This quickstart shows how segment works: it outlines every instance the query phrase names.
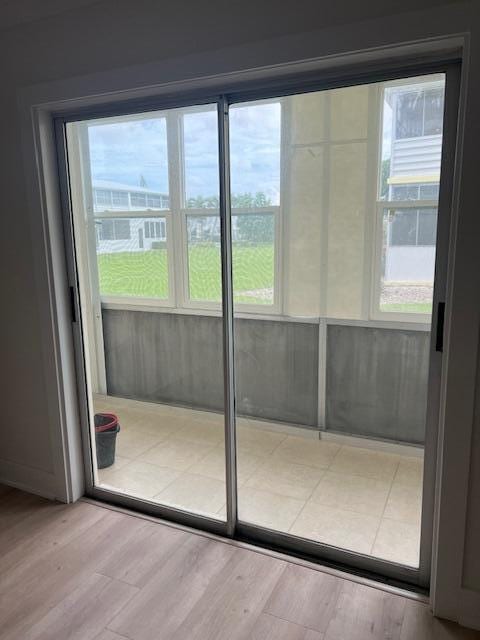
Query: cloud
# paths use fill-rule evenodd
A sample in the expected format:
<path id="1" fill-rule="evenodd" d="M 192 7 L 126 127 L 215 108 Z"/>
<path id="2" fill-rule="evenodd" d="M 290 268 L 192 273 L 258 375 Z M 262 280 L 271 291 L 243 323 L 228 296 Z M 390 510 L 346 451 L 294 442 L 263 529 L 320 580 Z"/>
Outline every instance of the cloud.
<path id="1" fill-rule="evenodd" d="M 93 179 L 104 179 L 139 187 L 142 175 L 149 187 L 168 193 L 168 161 L 166 124 L 164 116 L 150 117 L 143 119 L 136 118 L 131 120 L 109 118 L 103 123 L 89 126 L 89 136 L 91 171 Z M 274 202 L 278 202 L 280 175 L 280 103 L 275 103 L 231 107 L 230 115 L 231 166 L 232 192 L 237 193 L 264 191 Z M 186 110 L 183 121 L 185 164 L 185 179 L 186 197 L 218 195 L 218 155 L 217 116 L 215 108 L 209 108 L 205 111 Z"/>

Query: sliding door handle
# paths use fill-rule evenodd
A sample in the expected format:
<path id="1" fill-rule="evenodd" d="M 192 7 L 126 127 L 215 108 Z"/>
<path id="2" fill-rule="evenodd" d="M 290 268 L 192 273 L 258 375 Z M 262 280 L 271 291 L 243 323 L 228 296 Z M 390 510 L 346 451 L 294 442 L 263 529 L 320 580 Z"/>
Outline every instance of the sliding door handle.
<path id="1" fill-rule="evenodd" d="M 436 336 L 436 352 L 443 352 L 444 327 L 445 311 L 445 302 L 439 302 L 437 308 L 437 313 Z"/>

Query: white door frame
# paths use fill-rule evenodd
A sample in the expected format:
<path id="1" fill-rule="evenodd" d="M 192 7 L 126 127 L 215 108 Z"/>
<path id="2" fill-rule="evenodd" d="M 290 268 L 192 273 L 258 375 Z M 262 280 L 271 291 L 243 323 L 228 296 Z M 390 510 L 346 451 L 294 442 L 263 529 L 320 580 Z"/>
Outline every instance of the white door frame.
<path id="1" fill-rule="evenodd" d="M 68 112 L 71 117 L 74 110 L 78 112 L 87 105 L 94 103 L 102 109 L 111 101 L 125 101 L 126 95 L 124 91 L 106 96 L 97 96 L 94 82 L 88 98 L 73 98 L 67 102 L 58 99 L 32 101 L 32 92 L 24 96 L 23 115 L 27 123 L 33 115 L 33 130 L 26 125 L 25 151 L 30 152 L 33 142 L 36 149 L 35 166 L 29 163 L 30 191 L 30 207 L 32 214 L 32 228 L 39 230 L 44 243 L 40 250 L 36 248 L 36 261 L 41 268 L 36 286 L 42 294 L 47 293 L 43 326 L 48 343 L 52 343 L 54 358 L 46 358 L 46 372 L 56 380 L 56 391 L 48 399 L 54 419 L 52 423 L 52 438 L 56 451 L 56 473 L 59 478 L 65 478 L 65 490 L 62 497 L 66 500 L 76 499 L 82 492 L 82 470 L 80 460 L 80 431 L 75 409 L 80 403 L 75 403 L 76 385 L 79 375 L 75 369 L 74 344 L 79 347 L 77 333 L 71 334 L 71 302 L 69 286 L 76 286 L 77 282 L 69 283 L 66 277 L 64 245 L 61 229 L 61 205 L 58 192 L 56 153 L 53 125 L 54 117 Z M 330 59 L 317 61 L 317 72 L 330 67 L 332 72 L 322 72 L 325 88 L 335 86 L 331 79 L 341 75 L 335 64 L 341 65 L 350 73 L 361 62 L 362 54 L 353 54 L 348 61 L 344 55 L 337 61 Z M 249 75 L 236 73 L 204 79 L 200 84 L 214 86 L 220 83 L 226 86 L 237 83 L 246 85 Z M 174 88 L 170 85 L 134 90 L 129 93 L 130 98 L 143 101 L 146 95 L 153 96 L 171 95 Z M 264 78 L 271 78 L 273 88 L 283 74 L 292 73 L 291 67 L 263 70 Z M 458 58 L 458 45 L 463 43 L 460 38 L 447 40 L 452 57 Z M 177 90 L 187 92 L 193 90 L 198 81 L 178 83 Z M 447 344 L 451 327 L 452 311 L 447 314 L 445 335 Z M 445 48 L 446 40 L 438 40 L 438 51 L 448 59 Z M 315 67 L 311 60 L 296 68 L 307 71 Z M 385 58 L 385 52 L 377 51 L 377 58 L 377 68 L 383 68 L 378 62 Z M 442 399 L 445 403 L 446 386 L 445 380 L 442 384 Z M 432 42 L 429 41 L 426 49 L 431 57 Z M 256 71 L 253 75 L 256 82 L 263 73 Z M 417 62 L 422 49 L 421 42 L 415 58 Z M 396 52 L 402 60 L 401 46 Z M 38 216 L 38 206 L 41 202 L 41 216 Z M 408 53 L 412 54 L 412 46 L 408 45 Z M 452 295 L 451 286 L 447 303 Z M 366 59 L 372 59 L 370 51 Z M 465 441 L 461 444 L 465 453 Z M 443 377 L 447 374 L 444 366 Z M 443 441 L 439 440 L 441 450 Z M 69 265 L 71 274 L 73 265 Z"/>

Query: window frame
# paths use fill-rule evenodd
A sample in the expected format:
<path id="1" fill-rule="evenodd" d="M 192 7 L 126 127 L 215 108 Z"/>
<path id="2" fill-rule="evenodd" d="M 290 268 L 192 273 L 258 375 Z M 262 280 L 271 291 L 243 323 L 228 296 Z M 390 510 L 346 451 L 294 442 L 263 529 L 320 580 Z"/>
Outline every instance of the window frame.
<path id="1" fill-rule="evenodd" d="M 400 312 L 382 311 L 380 307 L 382 278 L 382 263 L 383 243 L 384 239 L 383 232 L 383 218 L 385 210 L 394 209 L 411 209 L 415 210 L 428 209 L 436 209 L 438 213 L 438 201 L 434 200 L 426 200 L 422 201 L 416 200 L 397 201 L 387 200 L 378 200 L 376 206 L 376 212 L 374 224 L 374 253 L 373 251 L 374 262 L 372 272 L 371 290 L 370 311 L 369 315 L 370 319 L 375 320 L 398 322 L 406 322 L 420 324 L 430 324 L 432 314 Z M 434 246 L 436 252 L 436 244 L 430 246 Z"/>
<path id="2" fill-rule="evenodd" d="M 273 281 L 273 304 L 261 304 L 234 302 L 235 310 L 242 313 L 261 315 L 279 315 L 281 311 L 279 288 L 281 284 L 280 273 L 281 258 L 280 254 L 281 240 L 281 222 L 282 214 L 280 205 L 270 207 L 248 208 L 236 208 L 231 211 L 232 218 L 237 215 L 253 215 L 272 214 L 274 219 L 274 258 Z M 186 309 L 211 311 L 216 310 L 221 311 L 221 302 L 202 300 L 191 300 L 189 290 L 189 265 L 187 219 L 189 216 L 200 217 L 206 217 L 218 215 L 218 210 L 206 208 L 196 209 L 184 207 L 181 211 L 182 237 L 182 253 L 184 257 L 183 266 L 183 302 L 182 306 Z"/>
<path id="3" fill-rule="evenodd" d="M 206 111 L 212 109 L 212 103 L 205 103 L 149 112 L 166 119 L 168 166 L 168 189 L 169 209 L 151 210 L 140 209 L 126 212 L 112 211 L 112 217 L 127 216 L 131 218 L 166 217 L 169 295 L 167 299 L 127 296 L 100 295 L 100 303 L 121 308 L 148 308 L 152 310 L 193 313 L 205 312 L 214 314 L 222 310 L 221 302 L 189 299 L 187 215 L 213 216 L 219 210 L 212 208 L 188 208 L 185 187 L 185 153 L 183 133 L 184 114 Z M 381 200 L 378 189 L 381 172 L 383 118 L 384 114 L 383 104 L 385 90 L 399 83 L 400 79 L 383 83 L 378 90 L 379 98 L 372 107 L 372 117 L 375 121 L 373 146 L 377 148 L 375 158 L 369 158 L 375 165 L 372 172 L 375 178 L 374 196 L 372 204 L 371 239 L 366 241 L 365 250 L 370 265 L 366 265 L 364 284 L 364 305 L 362 315 L 365 322 L 410 323 L 417 325 L 430 324 L 431 314 L 388 312 L 380 311 L 381 267 L 382 239 L 381 235 L 383 208 L 438 208 L 438 200 Z M 286 186 L 285 166 L 288 162 L 288 148 L 286 143 L 285 126 L 288 115 L 285 100 L 289 96 L 281 96 L 262 100 L 262 102 L 275 102 L 281 105 L 280 171 L 280 204 L 263 208 L 241 209 L 232 209 L 231 215 L 275 213 L 273 304 L 234 303 L 237 313 L 253 317 L 271 316 L 284 317 L 284 300 L 288 298 L 288 283 L 283 274 L 283 261 L 287 259 L 285 248 L 289 231 L 285 208 L 288 202 L 285 193 Z M 138 119 L 141 114 L 132 114 L 133 119 Z"/>
<path id="4" fill-rule="evenodd" d="M 441 86 L 431 86 L 422 90 L 422 106 L 421 129 L 422 132 L 417 136 L 407 136 L 397 137 L 398 140 L 409 140 L 419 138 L 443 135 L 443 116 L 442 119 L 442 129 L 440 133 L 425 133 L 425 129 L 427 106 L 426 98 L 428 93 L 432 93 L 442 88 Z M 397 127 L 398 99 L 410 93 L 413 93 L 413 89 L 409 88 L 405 88 L 405 91 L 399 92 L 395 99 L 395 104 L 392 131 L 396 131 Z"/>
<path id="5" fill-rule="evenodd" d="M 97 220 L 110 219 L 116 219 L 141 220 L 150 218 L 154 221 L 159 218 L 164 218 L 166 227 L 167 262 L 168 292 L 167 298 L 159 298 L 139 297 L 128 295 L 102 295 L 99 289 L 100 302 L 104 304 L 125 305 L 137 305 L 141 307 L 146 307 L 157 306 L 171 309 L 174 305 L 174 300 L 172 294 L 172 284 L 174 276 L 174 267 L 172 257 L 173 253 L 172 224 L 172 212 L 169 210 L 133 211 L 109 211 L 98 214 L 92 213 L 92 221 L 94 225 Z M 89 260 L 92 269 L 98 270 L 97 247 L 89 247 Z"/>
<path id="6" fill-rule="evenodd" d="M 372 321 L 377 321 L 397 323 L 411 323 L 419 325 L 431 325 L 433 312 L 426 314 L 382 311 L 380 307 L 382 275 L 383 227 L 383 213 L 385 209 L 403 209 L 407 208 L 418 209 L 436 209 L 438 216 L 439 198 L 427 200 L 393 200 L 387 197 L 382 200 L 381 195 L 382 159 L 383 140 L 385 91 L 392 87 L 399 87 L 404 80 L 400 78 L 391 82 L 386 82 L 381 86 L 377 108 L 377 127 L 375 186 L 375 195 L 373 229 L 373 243 L 368 318 Z M 443 132 L 445 117 L 446 75 L 443 80 L 444 102 L 444 112 L 442 122 L 442 133 L 437 135 L 442 136 L 442 149 L 443 147 Z M 397 105 L 392 115 L 392 136 L 396 125 L 396 113 Z M 423 105 L 422 126 L 424 118 L 425 105 Z M 438 177 L 438 184 L 440 189 L 441 173 Z M 427 183 L 423 181 L 418 183 L 419 187 Z M 412 138 L 404 138 L 401 140 L 408 140 Z M 435 245 L 435 253 L 437 246 L 437 241 Z M 436 85 L 431 89 L 437 89 Z M 401 186 L 409 183 L 405 182 Z"/>
<path id="7" fill-rule="evenodd" d="M 388 242 L 389 246 L 394 247 L 435 247 L 436 245 L 435 238 L 433 242 L 419 242 L 422 218 L 422 210 L 427 208 L 422 206 L 415 209 L 415 240 L 413 243 L 403 242 L 393 242 L 393 222 L 390 222 L 388 234 Z M 430 208 L 423 212 L 425 213 L 434 212 L 436 215 L 436 208 Z M 399 210 L 403 213 L 405 213 L 400 207 L 396 210 Z M 387 207 L 391 212 L 395 209 Z"/>
<path id="8" fill-rule="evenodd" d="M 185 151 L 183 131 L 183 115 L 212 110 L 212 105 L 208 104 L 189 106 L 155 112 L 158 117 L 164 117 L 166 121 L 167 153 L 168 159 L 169 209 L 150 210 L 138 208 L 127 211 L 108 211 L 93 215 L 95 219 L 99 217 L 112 218 L 153 218 L 166 217 L 168 278 L 169 295 L 167 299 L 129 296 L 116 296 L 100 293 L 100 304 L 145 308 L 159 307 L 159 310 L 197 312 L 197 311 L 220 312 L 222 308 L 222 301 L 192 300 L 189 293 L 189 273 L 187 216 L 201 216 L 220 215 L 217 208 L 187 208 L 185 184 Z M 248 209 L 238 208 L 232 209 L 232 216 L 268 213 L 274 214 L 274 251 L 273 304 L 235 303 L 235 309 L 240 313 L 255 315 L 278 315 L 282 314 L 283 284 L 280 273 L 282 261 L 282 224 L 282 192 L 279 205 Z M 282 164 L 285 152 L 282 120 L 281 121 L 280 164 Z M 284 115 L 282 98 L 274 98 L 263 102 L 279 103 L 281 108 L 281 120 Z M 98 269 L 96 265 L 96 254 L 94 254 L 94 267 Z M 132 186 L 132 194 L 136 190 Z M 221 270 L 219 260 L 219 275 Z"/>

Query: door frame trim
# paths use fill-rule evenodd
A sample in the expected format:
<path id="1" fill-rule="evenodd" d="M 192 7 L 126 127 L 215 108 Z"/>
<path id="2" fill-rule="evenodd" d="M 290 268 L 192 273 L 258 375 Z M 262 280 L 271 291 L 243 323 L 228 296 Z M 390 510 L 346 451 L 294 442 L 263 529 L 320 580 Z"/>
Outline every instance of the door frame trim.
<path id="1" fill-rule="evenodd" d="M 229 215 L 230 207 L 227 194 L 228 166 L 220 161 L 224 193 L 220 203 L 223 219 L 222 242 L 222 274 L 229 274 L 230 287 L 222 282 L 224 313 L 224 342 L 227 352 L 224 356 L 224 367 L 229 373 L 225 386 L 227 419 L 226 430 L 228 513 L 227 523 L 151 503 L 94 487 L 92 448 L 89 438 L 82 438 L 86 471 L 87 494 L 93 497 L 136 508 L 145 503 L 147 512 L 221 535 L 250 539 L 252 542 L 267 543 L 285 550 L 287 540 L 290 552 L 345 567 L 345 560 L 350 567 L 383 580 L 396 579 L 411 585 L 428 586 L 431 567 L 429 550 L 425 548 L 423 530 L 433 531 L 434 494 L 424 505 L 422 520 L 422 553 L 424 557 L 418 570 L 370 557 L 362 557 L 357 554 L 312 541 L 305 541 L 283 534 L 242 523 L 235 526 L 237 507 L 235 468 L 235 438 L 234 383 L 231 364 L 233 360 L 233 326 L 228 309 L 233 309 L 231 285 L 231 248 L 225 238 L 231 237 Z M 148 99 L 124 101 L 112 101 L 108 104 L 67 108 L 51 109 L 50 114 L 55 132 L 62 211 L 64 216 L 64 228 L 69 284 L 73 288 L 76 317 L 80 317 L 80 304 L 75 257 L 65 138 L 65 124 L 74 120 L 138 112 L 216 102 L 223 115 L 219 131 L 219 150 L 225 156 L 228 149 L 228 133 L 224 125 L 228 120 L 228 105 L 254 99 L 329 89 L 438 72 L 452 73 L 449 69 L 456 68 L 461 57 L 457 52 L 450 55 L 439 54 L 436 61 L 429 56 L 427 61 L 416 59 L 416 65 L 408 59 L 405 66 L 379 64 L 375 73 L 373 66 L 367 73 L 360 73 L 355 64 L 346 70 L 320 74 L 315 82 L 310 75 L 295 82 L 289 80 L 282 85 L 277 81 L 266 89 L 247 89 L 244 83 L 239 90 L 220 95 L 209 87 L 174 97 L 158 95 L 154 92 Z M 87 374 L 83 357 L 85 345 L 80 322 L 74 320 L 73 325 L 80 418 L 85 430 L 89 413 L 88 400 L 85 396 Z M 437 439 L 431 437 L 429 458 L 432 462 L 429 477 L 434 478 Z M 451 202 L 452 192 L 445 194 L 439 207 L 446 208 L 445 202 Z M 437 301 L 439 293 L 437 282 L 435 286 Z M 434 382 L 440 389 L 440 377 Z M 442 295 L 446 285 L 442 282 Z"/>

